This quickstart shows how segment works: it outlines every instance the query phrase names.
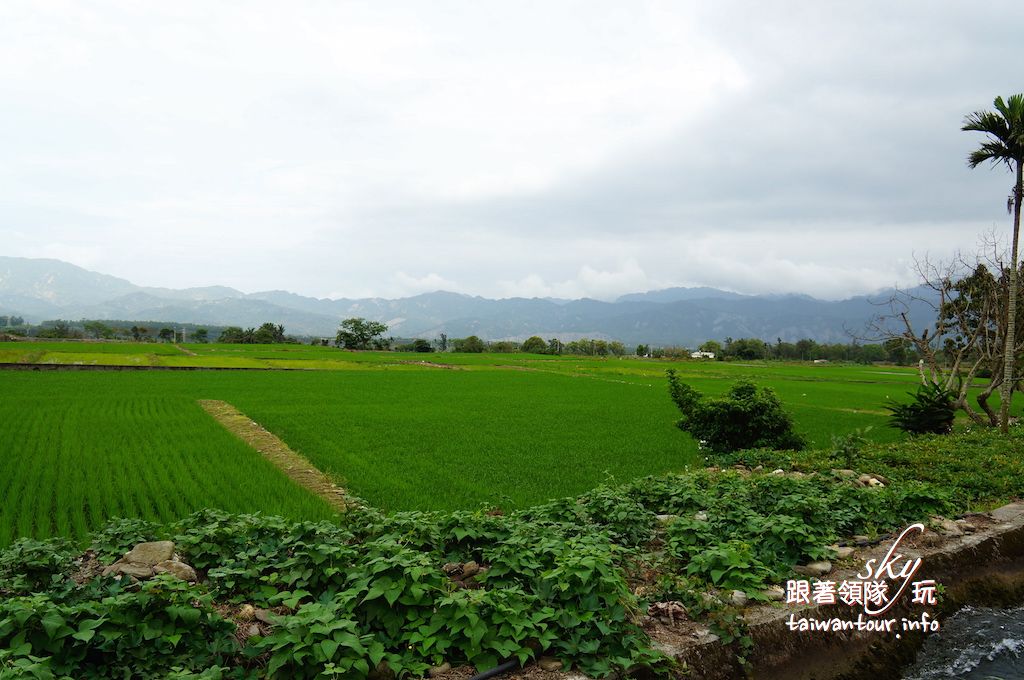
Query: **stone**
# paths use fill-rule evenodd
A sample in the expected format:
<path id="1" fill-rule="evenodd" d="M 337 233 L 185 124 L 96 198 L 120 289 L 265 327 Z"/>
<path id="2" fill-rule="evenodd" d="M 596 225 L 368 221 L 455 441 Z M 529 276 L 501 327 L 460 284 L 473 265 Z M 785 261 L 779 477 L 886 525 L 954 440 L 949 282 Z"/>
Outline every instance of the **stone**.
<path id="1" fill-rule="evenodd" d="M 154 575 L 154 571 L 152 567 L 144 565 L 119 561 L 104 569 L 102 573 L 103 576 L 114 575 L 124 575 L 134 577 L 140 579 L 146 579 L 150 578 Z"/>
<path id="2" fill-rule="evenodd" d="M 452 667 L 450 663 L 445 662 L 443 663 L 429 668 L 428 673 L 428 677 L 437 677 L 447 673 L 451 671 Z"/>
<path id="3" fill-rule="evenodd" d="M 443 565 L 442 570 L 445 574 L 449 576 L 453 576 L 458 575 L 462 573 L 462 564 L 460 563 L 451 562 Z"/>
<path id="4" fill-rule="evenodd" d="M 480 568 L 477 562 L 473 561 L 470 561 L 463 564 L 462 571 L 463 580 L 468 577 L 471 577 L 477 574 Z"/>
<path id="5" fill-rule="evenodd" d="M 762 592 L 765 597 L 771 601 L 781 601 L 785 600 L 785 590 L 780 586 L 772 586 Z"/>
<path id="6" fill-rule="evenodd" d="M 126 562 L 152 567 L 162 562 L 167 561 L 172 559 L 174 555 L 174 543 L 170 541 L 159 541 L 138 544 L 121 559 Z"/>
<path id="7" fill-rule="evenodd" d="M 153 571 L 158 574 L 163 573 L 171 574 L 181 580 L 188 582 L 193 582 L 197 581 L 197 575 L 194 569 L 189 565 L 176 560 L 168 560 L 158 564 L 153 567 Z"/>
<path id="8" fill-rule="evenodd" d="M 678 515 L 670 514 L 660 514 L 656 515 L 656 519 L 662 524 L 668 524 L 678 519 Z"/>
<path id="9" fill-rule="evenodd" d="M 703 511 L 699 511 L 694 514 L 694 519 L 698 521 L 708 521 L 708 516 L 707 512 Z"/>
<path id="10" fill-rule="evenodd" d="M 867 546 L 872 542 L 869 536 L 863 535 L 854 535 L 853 538 L 854 544 L 859 547 Z"/>
<path id="11" fill-rule="evenodd" d="M 832 564 L 828 561 L 816 561 L 803 565 L 798 565 L 794 567 L 794 571 L 799 574 L 811 577 L 817 577 L 826 575 L 832 571 Z"/>
<path id="12" fill-rule="evenodd" d="M 274 614 L 268 610 L 264 609 L 256 609 L 254 615 L 257 620 L 270 625 L 274 624 L 273 618 Z"/>
<path id="13" fill-rule="evenodd" d="M 749 599 L 745 592 L 740 590 L 733 590 L 730 596 L 730 601 L 734 606 L 743 607 L 747 605 Z"/>
<path id="14" fill-rule="evenodd" d="M 667 620 L 671 623 L 678 621 L 685 621 L 687 618 L 687 611 L 684 605 L 678 601 L 669 601 L 665 602 L 657 602 L 650 605 L 647 612 L 649 616 L 660 619 Z"/>
<path id="15" fill-rule="evenodd" d="M 867 486 L 874 488 L 883 488 L 887 485 L 875 477 L 871 477 L 868 482 Z"/>
<path id="16" fill-rule="evenodd" d="M 254 623 L 248 625 L 245 629 L 245 635 L 247 639 L 252 637 L 261 635 L 260 629 L 258 625 Z"/>
<path id="17" fill-rule="evenodd" d="M 937 522 L 938 524 L 937 531 L 942 534 L 948 537 L 960 537 L 964 533 L 958 524 L 952 520 L 943 518 Z"/>
<path id="18" fill-rule="evenodd" d="M 543 671 L 554 672 L 562 670 L 563 666 L 563 662 L 553 657 L 543 656 L 538 660 L 538 665 Z"/>
<path id="19" fill-rule="evenodd" d="M 855 471 L 850 469 L 833 469 L 832 473 L 839 477 L 850 478 L 857 476 Z"/>
<path id="20" fill-rule="evenodd" d="M 975 533 L 977 528 L 966 519 L 959 519 L 954 522 L 964 533 Z"/>
<path id="21" fill-rule="evenodd" d="M 243 621 L 251 621 L 255 616 L 255 608 L 249 604 L 243 604 L 236 613 L 236 618 Z"/>
<path id="22" fill-rule="evenodd" d="M 752 471 L 756 473 L 759 473 L 764 471 L 764 466 L 762 465 L 756 465 L 758 466 L 754 467 Z"/>
<path id="23" fill-rule="evenodd" d="M 785 474 L 785 471 L 781 469 L 775 469 L 772 473 L 772 474 L 781 475 Z"/>
<path id="24" fill-rule="evenodd" d="M 833 545 L 829 547 L 836 553 L 836 559 L 844 559 L 848 558 L 854 554 L 855 551 L 854 547 Z"/>

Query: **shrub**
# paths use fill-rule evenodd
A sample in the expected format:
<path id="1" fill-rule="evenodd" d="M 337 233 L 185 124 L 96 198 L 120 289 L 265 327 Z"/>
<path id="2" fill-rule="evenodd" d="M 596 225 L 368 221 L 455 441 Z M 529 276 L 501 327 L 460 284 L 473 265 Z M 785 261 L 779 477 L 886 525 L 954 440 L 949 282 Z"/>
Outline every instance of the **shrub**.
<path id="1" fill-rule="evenodd" d="M 892 413 L 889 425 L 913 434 L 948 434 L 952 429 L 955 413 L 954 399 L 952 394 L 939 385 L 934 383 L 920 386 L 915 393 L 907 393 L 913 395 L 913 401 L 907 404 L 889 404 L 884 407 Z"/>
<path id="2" fill-rule="evenodd" d="M 770 388 L 758 388 L 750 381 L 736 381 L 723 398 L 706 398 L 689 385 L 680 382 L 674 370 L 670 368 L 667 372 L 670 396 L 684 416 L 676 425 L 690 434 L 705 447 L 716 453 L 725 453 L 748 448 L 760 448 L 800 450 L 806 446 L 805 439 L 794 430 L 792 418 L 783 410 L 780 400 Z"/>

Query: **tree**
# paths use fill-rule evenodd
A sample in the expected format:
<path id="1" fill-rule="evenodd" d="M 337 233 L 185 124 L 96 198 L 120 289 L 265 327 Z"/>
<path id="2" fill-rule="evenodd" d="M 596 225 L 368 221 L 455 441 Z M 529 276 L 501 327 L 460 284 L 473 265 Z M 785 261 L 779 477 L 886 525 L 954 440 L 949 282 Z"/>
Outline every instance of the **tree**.
<path id="1" fill-rule="evenodd" d="M 1008 314 L 1004 353 L 1008 360 L 1004 361 L 1000 414 L 1000 428 L 1005 434 L 1008 430 L 1009 410 L 1013 390 L 1014 346 L 1016 335 L 1016 316 L 1019 260 L 1018 247 L 1022 201 L 1024 197 L 1024 94 L 1014 94 L 1004 101 L 1002 97 L 996 97 L 993 104 L 996 111 L 975 111 L 967 116 L 962 127 L 962 131 L 975 131 L 988 135 L 988 140 L 968 155 L 968 164 L 972 169 L 988 161 L 995 165 L 1004 164 L 1015 173 L 1016 177 L 1008 205 L 1013 215 L 1009 287 L 1006 307 Z"/>
<path id="2" fill-rule="evenodd" d="M 113 336 L 113 329 L 100 321 L 89 321 L 84 323 L 83 327 L 86 333 L 90 334 L 94 339 L 109 338 Z"/>
<path id="3" fill-rule="evenodd" d="M 716 355 L 716 357 L 722 355 L 722 345 L 718 342 L 714 340 L 707 340 L 698 347 L 699 351 L 712 353 Z"/>
<path id="4" fill-rule="evenodd" d="M 975 424 L 987 426 L 1000 426 L 999 416 L 988 403 L 988 398 L 1003 386 L 1009 313 L 1005 306 L 1010 277 L 1009 268 L 1002 261 L 1001 248 L 992 240 L 992 254 L 968 260 L 960 256 L 950 262 L 935 264 L 926 261 L 915 263 L 923 284 L 910 291 L 897 291 L 887 302 L 891 312 L 876 317 L 870 325 L 876 339 L 884 339 L 883 352 L 898 347 L 897 352 L 912 350 L 920 360 L 920 379 L 923 386 L 935 385 L 953 397 L 954 407 L 963 410 Z M 920 330 L 911 323 L 912 310 L 915 315 L 929 309 L 934 313 L 935 323 Z M 1011 362 L 1024 348 L 1024 327 L 1017 325 L 1009 356 Z M 968 399 L 973 396 L 983 413 L 976 412 Z M 978 384 L 975 379 L 989 377 L 988 381 Z M 1024 298 L 1017 298 L 1018 309 L 1024 302 Z"/>
<path id="5" fill-rule="evenodd" d="M 538 354 L 543 354 L 547 353 L 548 347 L 547 343 L 539 336 L 532 336 L 525 341 L 524 341 L 521 347 L 521 351 L 525 353 Z"/>
<path id="6" fill-rule="evenodd" d="M 428 353 L 434 351 L 434 349 L 430 342 L 424 339 L 415 339 L 412 344 L 412 351 L 422 353 Z"/>
<path id="7" fill-rule="evenodd" d="M 485 351 L 485 346 L 482 340 L 478 336 L 472 335 L 466 338 L 453 340 L 454 352 L 467 353 L 481 353 Z"/>
<path id="8" fill-rule="evenodd" d="M 635 350 L 635 355 L 639 357 L 645 357 L 650 353 L 650 349 L 648 345 L 642 344 L 638 344 Z"/>
<path id="9" fill-rule="evenodd" d="M 369 321 L 364 318 L 349 318 L 342 321 L 336 336 L 336 344 L 347 349 L 364 350 L 369 349 L 372 344 L 379 346 L 381 342 L 380 337 L 389 329 L 386 324 L 375 321 Z"/>
<path id="10" fill-rule="evenodd" d="M 165 342 L 171 342 L 174 337 L 174 331 L 170 328 L 165 327 L 159 330 L 158 337 Z"/>
<path id="11" fill-rule="evenodd" d="M 723 398 L 709 398 L 702 395 L 689 385 L 681 382 L 673 369 L 666 370 L 670 396 L 683 415 L 676 425 L 699 441 L 701 446 L 717 453 L 726 453 L 747 448 L 764 448 L 800 450 L 806 446 L 806 440 L 795 431 L 791 417 L 785 412 L 779 399 L 770 388 L 757 388 L 752 382 L 740 380 L 733 384 Z"/>
<path id="12" fill-rule="evenodd" d="M 245 333 L 241 327 L 234 326 L 230 326 L 223 329 L 220 334 L 217 341 L 219 343 L 227 343 L 238 344 L 244 342 L 244 333 Z"/>
<path id="13" fill-rule="evenodd" d="M 284 329 L 283 325 L 277 325 L 268 322 L 261 325 L 261 327 L 254 332 L 252 342 L 256 344 L 264 344 L 281 343 L 285 341 Z"/>
<path id="14" fill-rule="evenodd" d="M 206 343 L 208 340 L 208 330 L 205 328 L 197 328 L 193 333 L 192 337 L 195 343 Z"/>

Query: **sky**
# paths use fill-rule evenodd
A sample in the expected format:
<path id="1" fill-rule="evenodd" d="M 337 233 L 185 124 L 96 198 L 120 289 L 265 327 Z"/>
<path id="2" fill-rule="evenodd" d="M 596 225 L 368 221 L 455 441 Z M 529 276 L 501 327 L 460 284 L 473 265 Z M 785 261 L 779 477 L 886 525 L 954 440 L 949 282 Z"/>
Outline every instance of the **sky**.
<path id="1" fill-rule="evenodd" d="M 746 293 L 804 293 L 831 300 L 914 282 L 913 259 L 973 251 L 985 233 L 1008 239 L 1006 204 L 1013 178 L 1003 167 L 968 169 L 965 157 L 984 137 L 959 130 L 965 115 L 1021 89 L 1023 2 L 1013 1 L 790 2 L 494 1 L 201 1 L 5 0 L 0 5 L 0 254 L 55 258 L 147 286 L 229 285 L 246 292 L 279 289 L 320 297 L 399 297 L 441 289 L 476 295 L 613 299 L 621 294 L 677 286 L 711 286 Z"/>

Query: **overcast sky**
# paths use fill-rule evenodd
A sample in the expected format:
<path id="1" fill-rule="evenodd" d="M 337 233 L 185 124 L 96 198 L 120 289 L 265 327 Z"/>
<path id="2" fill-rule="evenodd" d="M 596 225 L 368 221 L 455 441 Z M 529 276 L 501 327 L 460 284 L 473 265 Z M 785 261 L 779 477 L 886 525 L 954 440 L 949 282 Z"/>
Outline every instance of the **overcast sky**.
<path id="1" fill-rule="evenodd" d="M 614 297 L 620 294 L 677 285 L 707 285 L 751 293 L 801 292 L 835 299 L 910 281 L 911 257 L 973 248 L 982 232 L 1010 230 L 1005 204 L 1013 179 L 1003 168 L 968 170 L 964 157 L 983 137 L 959 130 L 964 115 L 1024 88 L 1024 2 L 840 2 L 438 1 L 139 2 L 4 0 L 0 5 L 0 254 L 59 259 L 145 285 L 181 287 L 223 283 L 248 292 L 279 288 L 322 297 L 400 296 L 441 289 L 490 296 Z"/>

